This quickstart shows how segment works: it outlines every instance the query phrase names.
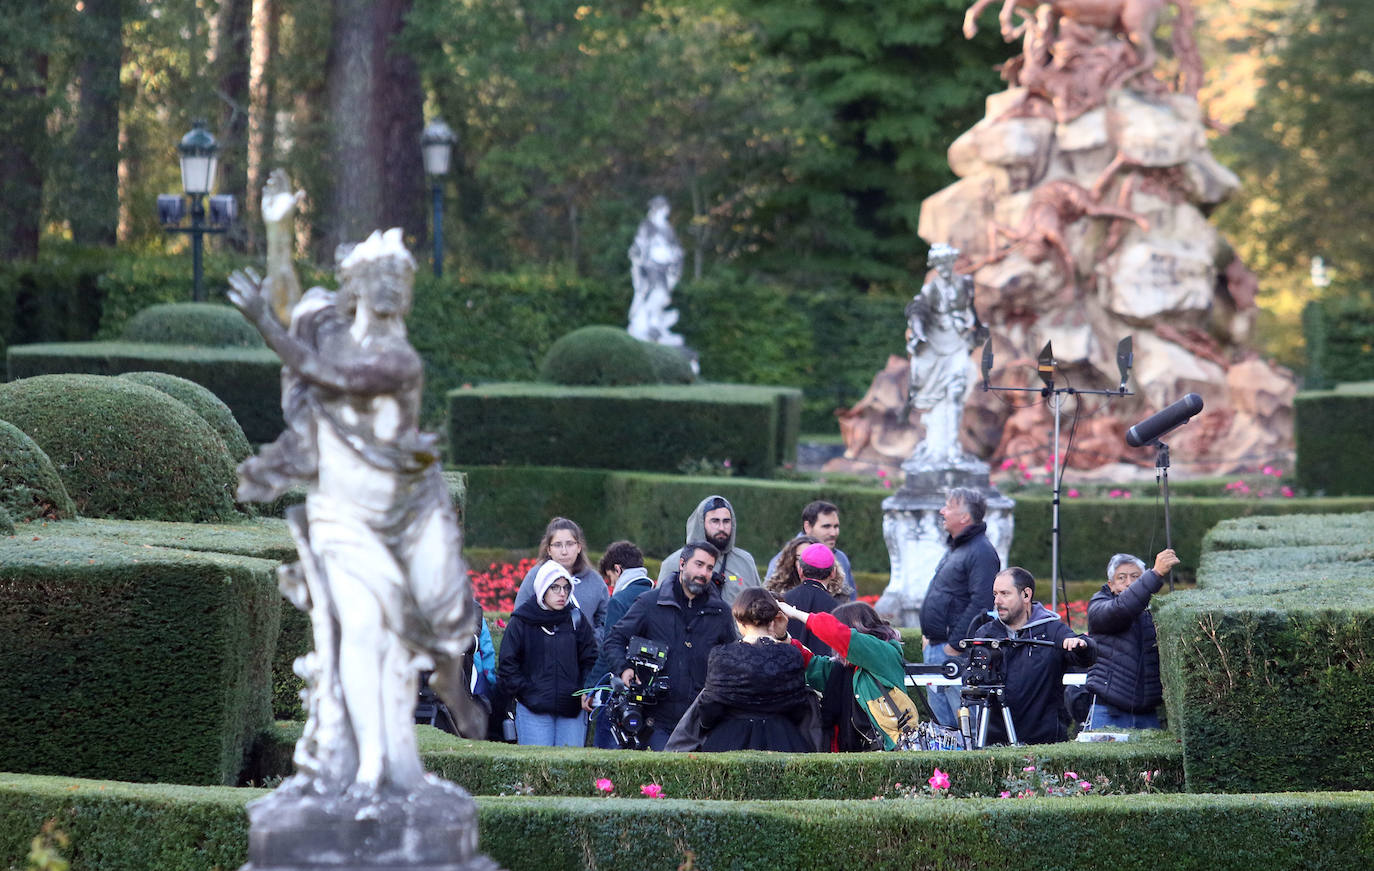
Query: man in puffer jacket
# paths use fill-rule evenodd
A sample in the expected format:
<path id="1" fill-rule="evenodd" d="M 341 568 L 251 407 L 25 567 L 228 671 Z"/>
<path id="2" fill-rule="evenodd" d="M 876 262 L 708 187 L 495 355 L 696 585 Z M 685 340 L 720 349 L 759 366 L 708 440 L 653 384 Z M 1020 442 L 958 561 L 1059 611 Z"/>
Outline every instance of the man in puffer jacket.
<path id="1" fill-rule="evenodd" d="M 1159 729 L 1160 723 L 1157 710 L 1162 698 L 1157 634 L 1149 608 L 1150 598 L 1161 589 L 1166 575 L 1180 560 L 1171 548 L 1157 554 L 1153 569 L 1147 571 L 1144 562 L 1130 554 L 1116 554 L 1108 561 L 1108 583 L 1089 600 L 1088 629 L 1099 648 L 1098 660 L 1089 672 L 1086 687 L 1094 699 L 1089 716 L 1088 729 L 1116 728 Z"/>
<path id="2" fill-rule="evenodd" d="M 722 496 L 712 495 L 702 500 L 686 521 L 686 542 L 708 541 L 721 554 L 716 566 L 716 577 L 724 580 L 716 589 L 728 607 L 743 589 L 763 586 L 751 553 L 736 547 L 737 520 L 731 503 Z M 665 580 L 677 571 L 684 552 L 681 548 L 664 558 L 657 580 L 657 587 L 662 588 Z"/>

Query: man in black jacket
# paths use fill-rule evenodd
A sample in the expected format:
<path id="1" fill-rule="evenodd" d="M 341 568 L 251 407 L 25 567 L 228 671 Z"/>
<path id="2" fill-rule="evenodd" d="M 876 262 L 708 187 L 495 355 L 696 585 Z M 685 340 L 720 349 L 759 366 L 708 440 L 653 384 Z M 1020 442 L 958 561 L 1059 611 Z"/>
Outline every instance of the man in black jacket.
<path id="1" fill-rule="evenodd" d="M 1063 676 L 1068 667 L 1092 665 L 1097 648 L 1091 638 L 1074 634 L 1059 617 L 1034 599 L 1035 578 L 1023 567 L 1011 567 L 996 575 L 994 586 L 994 608 L 997 616 L 976 629 L 975 638 L 1028 639 L 1053 642 L 1053 645 L 1003 645 L 1000 650 L 1005 681 L 1004 702 L 1011 713 L 1018 741 L 1022 744 L 1049 743 L 1066 740 L 1068 716 L 1064 703 Z M 993 712 L 988 724 L 987 744 L 1007 743 L 1008 737 L 999 712 Z"/>
<path id="2" fill-rule="evenodd" d="M 948 492 L 946 504 L 940 511 L 948 534 L 947 551 L 936 569 L 921 608 L 920 618 L 923 641 L 923 661 L 928 664 L 940 664 L 963 655 L 952 643 L 968 636 L 971 624 L 993 607 L 993 581 L 1001 567 L 1000 557 L 985 533 L 986 497 L 976 489 L 954 488 Z M 958 687 L 928 687 L 928 699 L 934 716 L 941 724 L 952 728 L 957 727 Z"/>
<path id="3" fill-rule="evenodd" d="M 1147 570 L 1143 561 L 1130 554 L 1117 554 L 1108 562 L 1108 582 L 1089 602 L 1087 628 L 1099 647 L 1098 661 L 1089 672 L 1086 687 L 1094 699 L 1089 716 L 1088 729 L 1118 728 L 1159 729 L 1160 725 L 1157 710 L 1162 698 L 1156 630 L 1149 609 L 1150 598 L 1161 589 L 1166 575 L 1180 561 L 1171 548 L 1157 554 L 1153 570 Z"/>
<path id="4" fill-rule="evenodd" d="M 663 645 L 668 651 L 665 667 L 660 674 L 668 679 L 668 694 L 647 711 L 652 730 L 648 746 L 654 750 L 661 750 L 684 713 L 705 684 L 708 658 L 713 647 L 736 639 L 733 616 L 710 579 L 720 552 L 711 544 L 696 540 L 683 547 L 677 571 L 665 577 L 657 593 L 640 595 L 607 635 L 603 653 L 612 674 L 619 674 L 628 684 L 634 679 L 634 669 L 628 666 L 628 644 L 633 637 L 641 636 Z"/>

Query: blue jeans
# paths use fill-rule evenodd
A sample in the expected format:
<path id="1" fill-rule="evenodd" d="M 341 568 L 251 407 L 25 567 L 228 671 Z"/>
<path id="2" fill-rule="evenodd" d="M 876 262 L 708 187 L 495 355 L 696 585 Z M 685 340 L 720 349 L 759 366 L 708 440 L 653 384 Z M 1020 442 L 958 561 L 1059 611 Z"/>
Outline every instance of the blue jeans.
<path id="1" fill-rule="evenodd" d="M 927 698 L 935 719 L 942 725 L 954 729 L 958 728 L 957 712 L 959 707 L 961 687 L 957 686 L 936 687 L 931 685 L 927 690 Z M 945 644 L 923 644 L 923 662 L 928 665 L 939 665 L 951 660 L 961 659 L 961 656 L 950 655 L 944 648 Z"/>
<path id="2" fill-rule="evenodd" d="M 581 713 L 575 717 L 559 717 L 554 715 L 535 713 L 517 701 L 515 715 L 518 744 L 523 745 L 584 747 L 586 736 L 586 723 Z"/>
<path id="3" fill-rule="evenodd" d="M 1161 725 L 1156 712 L 1140 713 L 1132 713 L 1095 700 L 1089 714 L 1087 729 L 1094 730 L 1114 728 L 1137 729 L 1160 729 Z"/>

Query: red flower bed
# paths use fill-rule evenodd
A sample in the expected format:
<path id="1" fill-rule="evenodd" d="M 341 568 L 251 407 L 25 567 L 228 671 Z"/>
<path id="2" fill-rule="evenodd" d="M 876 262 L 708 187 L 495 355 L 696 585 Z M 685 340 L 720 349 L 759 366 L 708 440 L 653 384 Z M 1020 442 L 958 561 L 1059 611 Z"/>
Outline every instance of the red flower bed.
<path id="1" fill-rule="evenodd" d="M 495 611 L 510 612 L 513 608 L 514 598 L 525 575 L 537 564 L 538 560 L 533 558 L 525 558 L 516 563 L 491 563 L 486 571 L 470 570 L 470 580 L 477 599 L 485 611 Z"/>

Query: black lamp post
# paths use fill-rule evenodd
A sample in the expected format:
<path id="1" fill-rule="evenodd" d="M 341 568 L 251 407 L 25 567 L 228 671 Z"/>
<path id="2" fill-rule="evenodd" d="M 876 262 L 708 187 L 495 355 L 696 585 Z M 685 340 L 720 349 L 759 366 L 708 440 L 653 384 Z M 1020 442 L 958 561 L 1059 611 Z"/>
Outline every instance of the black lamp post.
<path id="1" fill-rule="evenodd" d="M 457 138 L 449 126 L 441 120 L 436 119 L 428 124 L 424 130 L 420 141 L 426 174 L 430 177 L 433 209 L 433 274 L 437 277 L 442 277 L 442 218 L 443 210 L 442 179 L 449 172 L 452 150 Z"/>
<path id="2" fill-rule="evenodd" d="M 236 216 L 236 200 L 231 196 L 210 196 L 209 224 L 204 199 L 213 187 L 217 168 L 218 143 L 206 128 L 206 121 L 198 119 L 178 145 L 178 149 L 184 194 L 191 202 L 189 226 L 181 226 L 186 215 L 185 202 L 180 194 L 162 194 L 157 198 L 160 221 L 167 232 L 190 233 L 192 241 L 194 289 L 193 300 L 200 303 L 205 300 L 202 263 L 204 234 L 224 233 Z"/>

